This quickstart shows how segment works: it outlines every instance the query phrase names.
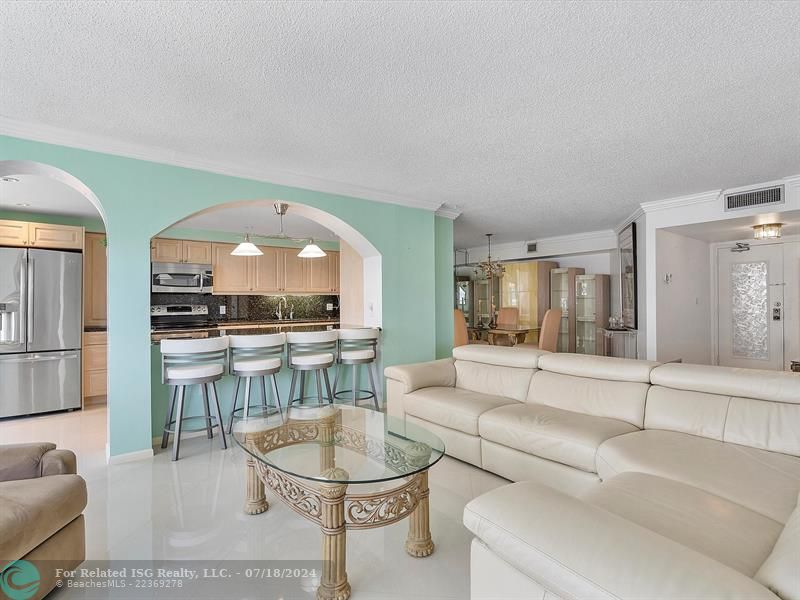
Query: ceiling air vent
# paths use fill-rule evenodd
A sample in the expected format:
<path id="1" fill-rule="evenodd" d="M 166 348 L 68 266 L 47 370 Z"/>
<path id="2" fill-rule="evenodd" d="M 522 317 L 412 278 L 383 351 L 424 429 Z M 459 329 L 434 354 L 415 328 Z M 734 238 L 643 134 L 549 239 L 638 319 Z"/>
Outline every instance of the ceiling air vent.
<path id="1" fill-rule="evenodd" d="M 784 185 L 766 188 L 739 193 L 725 194 L 725 211 L 746 209 L 759 206 L 780 204 L 784 202 Z"/>
<path id="2" fill-rule="evenodd" d="M 537 243 L 535 242 L 531 242 L 527 243 L 527 252 L 529 253 L 533 253 L 537 251 Z"/>

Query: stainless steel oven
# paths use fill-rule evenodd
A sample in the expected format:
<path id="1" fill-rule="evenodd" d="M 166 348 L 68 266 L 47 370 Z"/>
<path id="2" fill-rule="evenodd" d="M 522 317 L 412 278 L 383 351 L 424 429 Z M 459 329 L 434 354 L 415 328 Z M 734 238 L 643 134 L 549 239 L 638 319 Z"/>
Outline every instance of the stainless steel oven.
<path id="1" fill-rule="evenodd" d="M 171 263 L 153 262 L 152 266 L 151 281 L 151 289 L 153 293 L 194 293 L 199 294 L 212 293 L 213 289 L 212 265 L 184 263 Z"/>

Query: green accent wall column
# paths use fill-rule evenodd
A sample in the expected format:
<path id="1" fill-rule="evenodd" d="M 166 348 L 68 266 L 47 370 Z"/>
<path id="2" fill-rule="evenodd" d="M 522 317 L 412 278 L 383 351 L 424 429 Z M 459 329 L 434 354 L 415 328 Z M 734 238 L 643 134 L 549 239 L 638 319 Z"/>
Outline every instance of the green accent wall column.
<path id="1" fill-rule="evenodd" d="M 445 217 L 435 216 L 435 223 L 436 301 L 436 358 L 445 358 L 451 356 L 453 347 L 454 331 L 453 309 L 454 305 L 454 259 L 453 220 Z"/>
<path id="2" fill-rule="evenodd" d="M 382 255 L 382 358 L 385 366 L 433 359 L 437 352 L 437 338 L 441 324 L 442 343 L 447 335 L 438 315 L 444 304 L 444 279 L 441 300 L 437 291 L 440 270 L 437 231 L 442 227 L 441 256 L 443 266 L 448 255 L 452 267 L 452 226 L 450 222 L 450 246 L 445 253 L 448 223 L 438 224 L 430 211 L 307 190 L 9 137 L 0 135 L 0 160 L 26 160 L 42 163 L 68 172 L 89 187 L 103 206 L 108 237 L 109 451 L 111 457 L 151 449 L 151 385 L 155 374 L 151 373 L 149 254 L 150 238 L 178 221 L 207 208 L 231 202 L 251 200 L 283 201 L 316 207 L 338 217 L 365 236 Z"/>

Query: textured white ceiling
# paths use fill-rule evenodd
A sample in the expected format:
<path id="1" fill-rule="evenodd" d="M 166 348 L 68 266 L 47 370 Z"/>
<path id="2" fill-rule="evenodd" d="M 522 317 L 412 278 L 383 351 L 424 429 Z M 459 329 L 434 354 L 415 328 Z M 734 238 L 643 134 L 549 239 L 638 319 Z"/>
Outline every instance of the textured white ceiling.
<path id="1" fill-rule="evenodd" d="M 495 231 L 499 242 L 609 228 L 630 213 L 639 202 L 768 180 L 800 172 L 800 2 L 511 2 L 372 2 L 64 2 L 0 2 L 0 116 L 63 127 L 257 169 L 283 171 L 463 208 L 455 227 L 457 246 L 477 246 L 484 232 Z"/>

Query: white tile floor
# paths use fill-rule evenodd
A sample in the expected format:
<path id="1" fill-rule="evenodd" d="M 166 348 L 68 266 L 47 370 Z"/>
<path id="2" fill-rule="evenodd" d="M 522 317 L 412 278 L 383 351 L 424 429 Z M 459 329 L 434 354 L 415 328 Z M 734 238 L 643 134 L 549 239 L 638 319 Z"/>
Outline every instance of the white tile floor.
<path id="1" fill-rule="evenodd" d="M 270 510 L 262 515 L 248 516 L 242 512 L 244 493 L 244 455 L 234 444 L 226 452 L 219 449 L 217 438 L 194 437 L 182 440 L 180 461 L 171 463 L 168 451 L 159 451 L 153 459 L 111 466 L 105 464 L 106 408 L 97 406 L 83 411 L 0 422 L 0 443 L 50 441 L 77 453 L 79 473 L 87 480 L 89 501 L 86 513 L 88 559 L 320 559 L 320 535 L 318 527 L 298 516 L 267 490 Z M 348 573 L 354 600 L 425 599 L 467 599 L 469 595 L 469 547 L 471 536 L 461 523 L 463 506 L 471 499 L 507 481 L 446 456 L 430 472 L 431 530 L 437 548 L 432 556 L 422 559 L 410 558 L 403 549 L 408 524 L 404 521 L 383 529 L 348 532 Z"/>

